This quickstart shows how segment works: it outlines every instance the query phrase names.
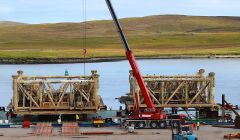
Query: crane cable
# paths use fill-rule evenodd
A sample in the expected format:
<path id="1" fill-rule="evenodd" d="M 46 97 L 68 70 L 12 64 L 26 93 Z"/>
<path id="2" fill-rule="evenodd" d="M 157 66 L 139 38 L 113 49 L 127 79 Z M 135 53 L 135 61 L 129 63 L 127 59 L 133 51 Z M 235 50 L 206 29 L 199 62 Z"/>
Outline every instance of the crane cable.
<path id="1" fill-rule="evenodd" d="M 83 50 L 83 57 L 84 61 L 83 59 L 84 65 L 84 77 L 86 74 L 86 58 L 87 50 L 86 46 L 87 36 L 87 30 L 86 32 L 87 28 L 87 22 L 86 24 L 87 14 L 86 9 L 87 5 L 86 0 L 82 0 L 82 14 L 83 14 L 82 16 L 83 20 L 82 18 L 83 28 L 82 32 L 83 34 L 83 38 L 82 36 L 83 40 L 82 38 L 83 42 L 82 40 Z"/>

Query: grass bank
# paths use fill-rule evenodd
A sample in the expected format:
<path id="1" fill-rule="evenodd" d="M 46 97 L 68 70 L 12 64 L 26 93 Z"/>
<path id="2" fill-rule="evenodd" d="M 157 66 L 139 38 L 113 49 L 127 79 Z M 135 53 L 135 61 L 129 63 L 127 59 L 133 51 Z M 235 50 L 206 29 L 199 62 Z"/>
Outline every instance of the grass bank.
<path id="1" fill-rule="evenodd" d="M 240 55 L 240 17 L 198 17 L 186 16 L 166 15 L 164 16 L 152 16 L 140 18 L 130 18 L 121 20 L 122 24 L 130 45 L 137 57 L 152 57 L 193 56 L 230 55 Z M 86 40 L 84 39 L 83 24 L 81 23 L 68 23 L 46 24 L 39 24 L 35 25 L 15 23 L 5 23 L 4 25 L 0 23 L 0 58 L 3 59 L 50 59 L 79 59 L 83 58 L 83 48 L 87 47 L 87 58 L 121 58 L 125 56 L 124 50 L 118 36 L 112 21 L 92 21 L 87 23 L 87 36 Z"/>

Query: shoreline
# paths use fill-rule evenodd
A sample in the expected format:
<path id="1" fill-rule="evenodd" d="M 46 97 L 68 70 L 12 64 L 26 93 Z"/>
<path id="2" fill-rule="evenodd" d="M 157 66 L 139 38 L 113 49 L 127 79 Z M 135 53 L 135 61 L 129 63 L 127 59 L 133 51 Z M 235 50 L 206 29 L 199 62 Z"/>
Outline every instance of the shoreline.
<path id="1" fill-rule="evenodd" d="M 85 58 L 87 59 L 79 58 L 0 58 L 0 64 L 56 64 L 73 63 L 88 63 L 107 62 L 111 62 L 127 60 L 126 57 L 107 57 L 105 58 Z M 240 55 L 211 55 L 193 56 L 187 56 L 183 55 L 185 56 L 165 56 L 147 57 L 137 57 L 135 58 L 139 60 L 156 59 L 222 59 L 240 58 Z"/>

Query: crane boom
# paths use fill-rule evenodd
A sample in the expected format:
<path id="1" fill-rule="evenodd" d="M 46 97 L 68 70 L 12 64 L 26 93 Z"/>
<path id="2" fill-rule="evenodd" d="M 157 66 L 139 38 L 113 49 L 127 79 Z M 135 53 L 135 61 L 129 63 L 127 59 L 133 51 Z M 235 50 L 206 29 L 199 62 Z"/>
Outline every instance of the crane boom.
<path id="1" fill-rule="evenodd" d="M 147 88 L 145 84 L 140 71 L 136 62 L 136 60 L 133 53 L 130 48 L 128 44 L 127 40 L 123 31 L 120 23 L 116 15 L 113 7 L 110 0 L 105 0 L 106 2 L 113 19 L 120 36 L 121 39 L 126 52 L 126 55 L 129 62 L 131 66 L 133 73 L 133 75 L 136 79 L 141 91 L 144 98 L 145 104 L 146 102 L 147 108 L 148 108 L 155 111 L 155 108 L 153 103 L 151 99 Z"/>

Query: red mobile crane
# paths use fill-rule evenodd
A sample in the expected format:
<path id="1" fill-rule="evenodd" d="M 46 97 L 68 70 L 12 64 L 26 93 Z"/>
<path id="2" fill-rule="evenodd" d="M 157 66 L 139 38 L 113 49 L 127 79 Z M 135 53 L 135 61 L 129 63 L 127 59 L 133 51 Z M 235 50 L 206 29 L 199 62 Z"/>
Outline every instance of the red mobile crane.
<path id="1" fill-rule="evenodd" d="M 105 0 L 113 19 L 124 47 L 126 52 L 126 56 L 131 66 L 133 74 L 133 76 L 137 81 L 137 83 L 142 93 L 145 102 L 148 108 L 141 112 L 137 103 L 136 108 L 133 112 L 132 111 L 129 115 L 127 120 L 128 124 L 129 125 L 140 128 L 147 128 L 145 127 L 158 128 L 156 127 L 164 128 L 167 126 L 166 119 L 166 115 L 162 114 L 162 110 L 158 109 L 155 108 L 153 103 L 150 97 L 149 92 L 145 84 L 137 64 L 133 53 L 129 47 L 128 43 L 121 26 L 116 15 L 113 7 L 110 0 Z M 138 101 L 138 98 L 134 100 Z M 137 98 L 137 96 L 134 97 Z"/>

